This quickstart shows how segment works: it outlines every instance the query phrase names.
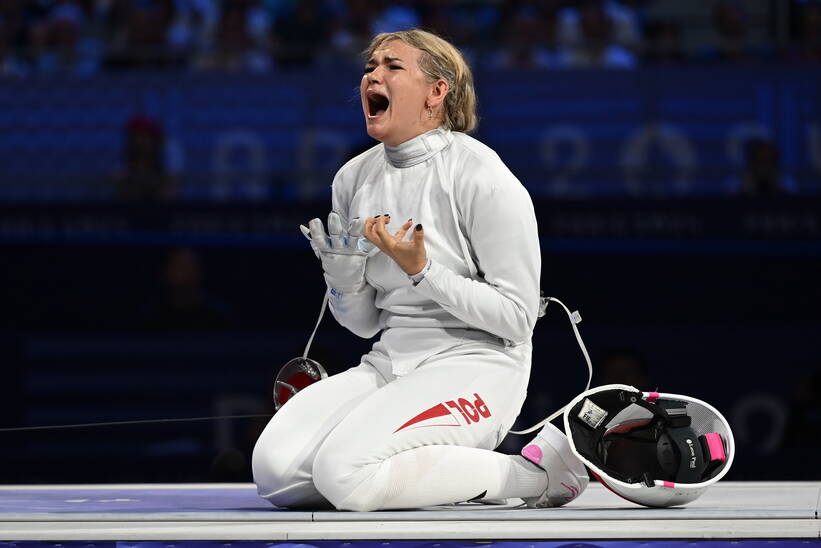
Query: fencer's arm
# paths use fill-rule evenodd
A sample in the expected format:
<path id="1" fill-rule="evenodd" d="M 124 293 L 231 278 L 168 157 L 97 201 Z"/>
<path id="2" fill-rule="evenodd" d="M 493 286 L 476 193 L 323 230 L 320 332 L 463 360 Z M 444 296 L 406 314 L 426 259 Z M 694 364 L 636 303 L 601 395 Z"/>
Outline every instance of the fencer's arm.
<path id="1" fill-rule="evenodd" d="M 541 258 L 535 214 L 531 199 L 524 187 L 506 170 L 494 180 L 475 180 L 456 193 L 457 205 L 480 271 L 484 273 L 484 280 L 475 280 L 460 275 L 434 260 L 424 278 L 414 287 L 417 291 L 438 303 L 450 313 L 470 325 L 515 343 L 522 343 L 530 339 L 538 314 L 540 296 L 539 285 Z"/>
<path id="2" fill-rule="evenodd" d="M 375 306 L 376 289 L 364 280 L 362 286 L 353 291 L 341 292 L 335 290 L 326 273 L 325 277 L 329 298 L 329 304 L 332 314 L 339 324 L 346 328 L 356 335 L 363 338 L 373 338 L 381 329 L 379 322 L 380 310 Z M 343 218 L 343 225 L 347 226 L 350 218 L 349 213 L 349 206 L 352 195 L 350 185 L 345 176 L 344 166 L 335 176 L 332 186 L 332 208 Z"/>
<path id="3" fill-rule="evenodd" d="M 379 310 L 375 305 L 375 289 L 370 284 L 365 284 L 361 290 L 354 292 L 339 293 L 328 284 L 329 298 L 329 306 L 332 314 L 339 324 L 346 328 L 356 335 L 363 338 L 373 338 L 381 329 L 379 322 Z"/>

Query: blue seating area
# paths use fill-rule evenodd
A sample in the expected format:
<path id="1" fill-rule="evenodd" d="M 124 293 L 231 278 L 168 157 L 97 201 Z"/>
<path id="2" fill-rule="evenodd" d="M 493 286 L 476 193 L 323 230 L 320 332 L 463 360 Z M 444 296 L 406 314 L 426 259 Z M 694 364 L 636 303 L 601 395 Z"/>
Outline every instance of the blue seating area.
<path id="1" fill-rule="evenodd" d="M 112 195 L 111 177 L 123 166 L 124 125 L 136 114 L 148 115 L 162 126 L 168 146 L 168 168 L 182 180 L 180 199 L 210 199 L 227 197 L 219 185 L 242 186 L 245 177 L 261 188 L 245 196 L 255 200 L 321 198 L 336 167 L 370 144 L 362 125 L 355 72 L 342 70 L 334 72 L 212 76 L 169 74 L 105 76 L 82 80 L 9 82 L 0 89 L 0 166 L 0 199 L 100 199 Z M 627 73 L 615 71 L 521 72 L 478 70 L 477 75 L 481 122 L 477 137 L 493 147 L 535 195 L 603 196 L 622 195 L 718 195 L 734 193 L 733 183 L 743 166 L 745 141 L 762 136 L 779 147 L 781 169 L 791 192 L 818 193 L 821 164 L 821 110 L 816 99 L 821 93 L 821 77 L 799 69 L 726 67 L 720 69 L 648 69 Z M 228 197 L 243 198 L 243 193 L 230 191 Z"/>

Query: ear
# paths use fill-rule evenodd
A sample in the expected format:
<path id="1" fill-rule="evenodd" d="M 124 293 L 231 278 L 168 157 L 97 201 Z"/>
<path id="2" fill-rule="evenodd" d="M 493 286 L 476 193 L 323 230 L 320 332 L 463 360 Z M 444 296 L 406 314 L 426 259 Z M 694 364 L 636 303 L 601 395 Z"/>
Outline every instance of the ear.
<path id="1" fill-rule="evenodd" d="M 440 79 L 432 84 L 427 97 L 427 106 L 434 109 L 443 103 L 447 94 L 449 91 L 449 85 L 447 81 L 443 79 Z"/>

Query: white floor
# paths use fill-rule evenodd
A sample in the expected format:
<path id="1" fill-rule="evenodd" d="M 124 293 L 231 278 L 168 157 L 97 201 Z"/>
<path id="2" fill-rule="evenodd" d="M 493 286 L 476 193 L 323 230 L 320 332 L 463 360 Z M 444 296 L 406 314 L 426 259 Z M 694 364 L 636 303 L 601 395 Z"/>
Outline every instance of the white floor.
<path id="1" fill-rule="evenodd" d="M 260 505 L 252 484 L 48 486 L 0 486 L 0 502 L 7 511 L 0 513 L 0 541 L 42 540 L 46 541 L 167 540 L 254 540 L 287 541 L 380 539 L 481 540 L 527 539 L 531 540 L 712 539 L 821 539 L 819 508 L 821 504 L 821 482 L 781 482 L 765 483 L 721 482 L 689 506 L 667 509 L 646 509 L 623 500 L 595 483 L 577 500 L 563 508 L 539 510 L 523 509 L 516 500 L 505 506 L 464 505 L 427 508 L 418 510 L 364 513 L 280 511 Z M 129 511 L 127 501 L 144 499 L 148 493 L 160 500 L 164 493 L 179 495 L 182 490 L 194 497 L 201 492 L 212 493 L 216 489 L 233 503 L 219 509 L 220 495 L 208 495 L 210 506 L 193 511 L 185 504 L 159 511 Z M 116 512 L 87 511 L 75 496 L 98 492 L 108 498 L 96 502 L 120 501 Z M 55 500 L 67 503 L 55 506 Z"/>

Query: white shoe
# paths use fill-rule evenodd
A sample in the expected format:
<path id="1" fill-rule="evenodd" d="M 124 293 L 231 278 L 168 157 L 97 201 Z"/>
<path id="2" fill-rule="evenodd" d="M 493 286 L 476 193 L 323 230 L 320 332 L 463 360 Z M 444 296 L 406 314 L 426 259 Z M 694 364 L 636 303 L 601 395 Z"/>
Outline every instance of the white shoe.
<path id="1" fill-rule="evenodd" d="M 589 480 L 584 464 L 572 453 L 569 443 L 564 433 L 556 427 L 548 423 L 530 443 L 522 449 L 521 455 L 546 471 L 548 478 L 548 486 L 540 496 L 523 499 L 530 508 L 558 507 L 568 503 L 578 497 L 587 487 Z"/>

